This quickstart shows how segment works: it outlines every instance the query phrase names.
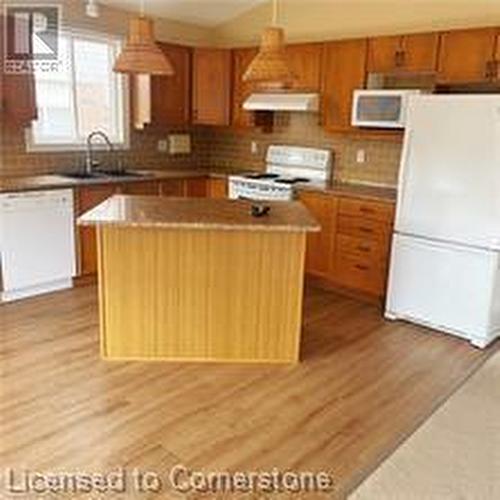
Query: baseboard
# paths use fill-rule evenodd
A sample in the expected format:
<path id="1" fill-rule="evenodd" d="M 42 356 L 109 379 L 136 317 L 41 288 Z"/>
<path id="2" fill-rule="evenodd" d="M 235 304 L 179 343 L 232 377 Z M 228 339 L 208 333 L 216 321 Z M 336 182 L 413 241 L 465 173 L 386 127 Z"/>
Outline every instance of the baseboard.
<path id="1" fill-rule="evenodd" d="M 383 297 L 371 294 L 354 289 L 349 288 L 339 284 L 326 277 L 316 275 L 306 274 L 306 284 L 310 284 L 326 290 L 338 293 L 341 295 L 381 307 L 385 304 L 385 298 Z"/>
<path id="2" fill-rule="evenodd" d="M 97 275 L 95 274 L 91 274 L 87 275 L 83 275 L 73 278 L 73 283 L 75 287 L 87 286 L 96 284 L 97 282 Z"/>
<path id="3" fill-rule="evenodd" d="M 58 280 L 51 282 L 16 290 L 5 290 L 1 292 L 1 302 L 11 302 L 31 297 L 54 292 L 71 288 L 73 287 L 73 282 L 71 278 L 68 279 Z"/>

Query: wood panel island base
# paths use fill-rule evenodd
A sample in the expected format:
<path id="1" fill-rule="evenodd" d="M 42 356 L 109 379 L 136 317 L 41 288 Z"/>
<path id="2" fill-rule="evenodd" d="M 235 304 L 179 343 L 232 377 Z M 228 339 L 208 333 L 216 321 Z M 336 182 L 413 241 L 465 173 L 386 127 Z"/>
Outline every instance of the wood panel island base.
<path id="1" fill-rule="evenodd" d="M 295 362 L 299 361 L 306 231 L 319 231 L 319 227 L 300 202 L 271 202 L 269 215 L 257 218 L 251 215 L 249 202 L 219 199 L 186 199 L 116 195 L 80 217 L 79 224 L 97 226 L 98 243 L 101 349 L 104 359 L 119 359 L 236 362 Z"/>

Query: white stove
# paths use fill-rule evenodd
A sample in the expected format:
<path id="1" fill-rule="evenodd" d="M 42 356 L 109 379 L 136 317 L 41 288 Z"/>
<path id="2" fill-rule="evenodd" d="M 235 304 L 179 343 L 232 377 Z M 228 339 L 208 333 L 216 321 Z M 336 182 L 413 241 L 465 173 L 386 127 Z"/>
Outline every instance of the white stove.
<path id="1" fill-rule="evenodd" d="M 278 145 L 270 145 L 266 155 L 266 171 L 262 173 L 253 173 L 231 176 L 229 178 L 229 197 L 233 199 L 243 198 L 257 200 L 280 200 L 287 201 L 293 199 L 297 186 L 310 183 L 323 184 L 330 179 L 332 167 L 332 154 L 331 150 Z"/>

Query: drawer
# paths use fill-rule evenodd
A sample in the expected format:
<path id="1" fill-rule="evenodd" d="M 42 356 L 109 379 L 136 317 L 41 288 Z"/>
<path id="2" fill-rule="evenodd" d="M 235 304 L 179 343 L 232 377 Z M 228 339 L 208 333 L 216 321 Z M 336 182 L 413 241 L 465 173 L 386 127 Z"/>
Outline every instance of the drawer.
<path id="1" fill-rule="evenodd" d="M 389 240 L 392 228 L 387 224 L 377 220 L 341 215 L 338 216 L 338 225 L 337 230 L 338 234 L 345 235 L 366 240 L 370 239 L 385 243 Z"/>
<path id="2" fill-rule="evenodd" d="M 361 217 L 364 219 L 370 219 L 382 222 L 386 224 L 392 225 L 394 216 L 394 206 L 391 204 L 379 202 L 368 201 L 352 198 L 341 198 L 339 205 L 339 214 L 354 217 Z"/>
<path id="3" fill-rule="evenodd" d="M 337 252 L 335 259 L 335 277 L 339 284 L 352 289 L 371 294 L 380 296 L 384 295 L 386 267 L 383 263 L 378 262 L 374 262 L 365 257 L 358 257 Z"/>
<path id="4" fill-rule="evenodd" d="M 387 257 L 388 249 L 387 243 L 371 238 L 363 238 L 339 234 L 337 237 L 337 251 L 341 254 L 349 256 L 349 255 L 361 257 L 369 260 L 375 262 L 385 261 Z"/>

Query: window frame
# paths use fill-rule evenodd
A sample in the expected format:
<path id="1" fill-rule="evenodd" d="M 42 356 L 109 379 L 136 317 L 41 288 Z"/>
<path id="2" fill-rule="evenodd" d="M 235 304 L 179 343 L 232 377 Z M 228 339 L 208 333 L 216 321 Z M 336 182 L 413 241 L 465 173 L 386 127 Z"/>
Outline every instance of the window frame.
<path id="1" fill-rule="evenodd" d="M 126 75 L 116 73 L 120 83 L 117 94 L 115 97 L 117 109 L 119 114 L 118 119 L 122 128 L 123 138 L 123 142 L 117 142 L 111 141 L 115 150 L 126 150 L 130 149 L 130 134 L 131 130 L 130 121 L 130 105 L 129 92 L 130 94 L 129 80 Z M 25 137 L 26 151 L 29 153 L 52 152 L 72 152 L 85 151 L 87 147 L 85 141 L 81 142 L 59 142 L 41 144 L 35 142 L 35 138 L 33 132 L 33 128 L 30 124 L 25 130 Z M 116 44 L 116 55 L 121 49 L 124 42 L 123 37 L 95 32 L 71 29 L 66 28 L 60 31 L 62 35 L 96 42 L 104 42 Z M 107 145 L 103 143 L 94 143 L 92 149 L 106 149 Z M 76 94 L 74 86 L 73 89 L 73 101 L 76 106 Z M 72 70 L 74 84 L 75 69 L 73 65 Z M 74 63 L 74 53 L 72 48 L 72 60 Z"/>

